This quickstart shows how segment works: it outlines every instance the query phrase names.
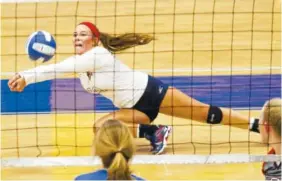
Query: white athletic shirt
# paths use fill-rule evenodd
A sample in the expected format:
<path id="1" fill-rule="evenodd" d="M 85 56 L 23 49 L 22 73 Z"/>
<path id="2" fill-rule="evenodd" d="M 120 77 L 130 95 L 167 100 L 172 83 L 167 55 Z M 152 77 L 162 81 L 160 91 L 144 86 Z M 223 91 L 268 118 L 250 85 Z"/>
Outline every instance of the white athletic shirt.
<path id="1" fill-rule="evenodd" d="M 77 55 L 70 57 L 59 63 L 36 67 L 36 68 L 21 72 L 18 73 L 24 77 L 27 84 L 54 79 L 60 74 L 71 73 L 76 73 L 78 74 L 83 88 L 90 93 L 99 93 L 111 100 L 116 107 L 123 108 L 132 108 L 139 100 L 145 91 L 148 81 L 148 74 L 133 70 L 121 62 L 106 49 L 102 47 L 95 47 L 81 55 Z M 92 76 L 90 78 L 87 76 L 87 72 L 91 72 Z"/>

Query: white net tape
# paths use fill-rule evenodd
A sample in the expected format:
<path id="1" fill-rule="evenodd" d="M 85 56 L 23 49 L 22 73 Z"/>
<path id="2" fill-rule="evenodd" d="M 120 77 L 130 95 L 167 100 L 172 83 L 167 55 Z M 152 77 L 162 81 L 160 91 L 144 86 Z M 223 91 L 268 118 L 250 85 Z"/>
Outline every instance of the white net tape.
<path id="1" fill-rule="evenodd" d="M 219 154 L 217 155 L 155 155 L 157 156 L 139 155 L 135 156 L 132 161 L 132 164 L 212 164 L 235 163 L 247 163 L 269 161 L 281 161 L 281 155 L 258 155 L 236 154 Z M 81 157 L 51 157 L 29 158 L 5 158 L 1 159 L 1 167 L 38 167 L 43 166 L 41 167 L 52 166 L 85 166 L 100 165 L 101 163 L 100 159 L 97 157 L 84 156 L 86 157 L 79 156 Z"/>

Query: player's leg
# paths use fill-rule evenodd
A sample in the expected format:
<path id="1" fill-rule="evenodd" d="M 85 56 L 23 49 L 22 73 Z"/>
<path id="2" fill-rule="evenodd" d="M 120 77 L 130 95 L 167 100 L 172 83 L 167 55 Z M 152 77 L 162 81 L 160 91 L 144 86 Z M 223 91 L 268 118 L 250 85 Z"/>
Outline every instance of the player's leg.
<path id="1" fill-rule="evenodd" d="M 148 124 L 139 124 L 125 123 L 131 131 L 132 134 L 134 138 L 145 138 L 151 142 L 151 146 L 153 147 L 153 150 L 155 146 L 151 140 L 153 139 L 152 136 L 157 132 L 161 132 L 163 130 L 168 128 L 169 129 L 167 133 L 166 134 L 165 138 L 167 139 L 168 138 L 168 134 L 171 132 L 171 128 L 166 125 L 162 125 Z"/>
<path id="2" fill-rule="evenodd" d="M 121 121 L 127 124 L 135 138 L 145 138 L 150 141 L 150 143 L 153 148 L 151 151 L 155 154 L 159 154 L 163 152 L 166 146 L 166 142 L 171 131 L 171 127 L 170 126 L 162 125 L 154 125 L 150 124 L 150 118 L 144 113 L 140 111 L 132 109 L 121 109 L 117 111 L 104 116 L 98 120 L 94 123 L 93 128 L 94 134 L 105 121 L 109 119 L 116 119 Z M 138 123 L 143 123 L 139 125 Z"/>
<path id="3" fill-rule="evenodd" d="M 119 120 L 127 124 L 133 128 L 134 128 L 134 125 L 139 124 L 150 124 L 150 120 L 146 114 L 137 110 L 131 109 L 120 109 L 120 110 L 110 113 L 102 117 L 96 121 L 95 122 L 93 128 L 94 133 L 96 133 L 97 129 L 99 129 L 105 121 L 109 120 L 110 119 L 114 119 Z M 136 133 L 137 132 L 133 133 L 136 134 Z"/>
<path id="4" fill-rule="evenodd" d="M 152 147 L 152 148 L 150 151 L 154 154 L 159 154 L 163 153 L 167 145 L 167 141 L 170 134 L 172 130 L 172 127 L 167 125 L 146 125 L 143 124 L 139 125 L 139 138 L 143 138 L 144 137 L 148 140 L 149 140 Z"/>
<path id="5" fill-rule="evenodd" d="M 132 135 L 133 133 L 134 138 L 144 138 L 150 142 L 151 147 L 150 151 L 155 154 L 159 154 L 163 152 L 166 146 L 167 146 L 166 143 L 170 134 L 172 130 L 172 127 L 170 126 L 165 125 L 145 124 L 137 124 L 127 123 L 127 125 L 131 131 Z"/>
<path id="6" fill-rule="evenodd" d="M 160 109 L 160 113 L 167 114 L 165 115 L 170 115 L 182 118 L 196 120 L 204 123 L 208 123 L 215 124 L 219 123 L 236 127 L 244 129 L 249 129 L 249 124 L 250 120 L 248 116 L 245 116 L 231 109 L 227 108 L 220 108 L 215 106 L 211 106 L 198 101 L 187 95 L 175 88 L 170 87 L 167 92 L 161 104 Z"/>

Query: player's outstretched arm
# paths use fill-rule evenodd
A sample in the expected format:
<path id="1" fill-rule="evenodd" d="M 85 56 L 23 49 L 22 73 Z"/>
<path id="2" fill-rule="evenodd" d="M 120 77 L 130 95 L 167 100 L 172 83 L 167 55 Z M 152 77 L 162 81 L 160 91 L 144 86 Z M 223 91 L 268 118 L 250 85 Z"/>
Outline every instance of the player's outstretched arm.
<path id="1" fill-rule="evenodd" d="M 20 72 L 13 76 L 9 81 L 8 85 L 11 91 L 16 91 L 20 92 L 28 85 L 33 83 L 40 82 L 48 80 L 55 79 L 61 75 L 79 73 L 87 72 L 88 71 L 93 72 L 103 66 L 103 61 L 110 60 L 114 60 L 112 54 L 105 49 L 98 47 L 100 48 L 95 48 L 83 54 L 70 57 L 61 62 L 54 64 L 39 66 L 35 68 Z"/>

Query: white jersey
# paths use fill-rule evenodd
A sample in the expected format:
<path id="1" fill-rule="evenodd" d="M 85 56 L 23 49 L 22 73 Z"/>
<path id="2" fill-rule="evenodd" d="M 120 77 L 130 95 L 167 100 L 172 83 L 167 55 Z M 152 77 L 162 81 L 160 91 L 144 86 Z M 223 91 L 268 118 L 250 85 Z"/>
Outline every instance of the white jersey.
<path id="1" fill-rule="evenodd" d="M 78 74 L 83 88 L 90 93 L 99 93 L 111 100 L 116 107 L 123 108 L 132 108 L 139 100 L 142 96 L 146 88 L 148 81 L 148 74 L 133 70 L 121 62 L 106 49 L 102 47 L 95 47 L 81 55 L 77 55 L 70 57 L 59 63 L 36 67 L 36 68 L 18 73 L 25 78 L 27 85 L 32 83 L 55 79 L 58 74 L 72 73 L 76 73 Z M 92 72 L 91 76 L 87 76 L 87 72 Z"/>

